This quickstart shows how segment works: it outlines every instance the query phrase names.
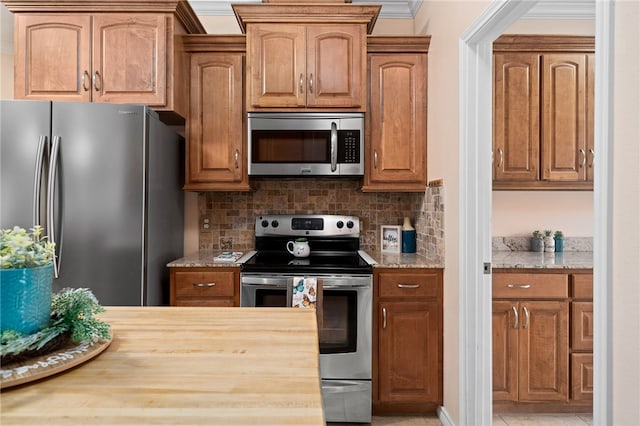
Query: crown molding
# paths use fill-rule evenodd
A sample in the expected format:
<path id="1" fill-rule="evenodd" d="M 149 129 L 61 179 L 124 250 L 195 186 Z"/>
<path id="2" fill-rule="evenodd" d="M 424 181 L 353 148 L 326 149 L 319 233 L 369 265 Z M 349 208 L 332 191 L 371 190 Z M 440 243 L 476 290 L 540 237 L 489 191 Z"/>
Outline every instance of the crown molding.
<path id="1" fill-rule="evenodd" d="M 380 18 L 414 18 L 417 11 L 423 0 L 384 0 L 380 1 L 360 0 L 352 0 L 352 4 L 359 5 L 357 4 L 365 5 L 376 4 L 382 6 L 380 14 Z M 234 15 L 231 4 L 260 4 L 261 0 L 234 0 L 230 1 L 222 0 L 188 0 L 196 14 L 204 16 L 209 15 L 217 16 Z"/>
<path id="2" fill-rule="evenodd" d="M 548 19 L 553 20 L 580 20 L 595 19 L 595 0 L 539 0 L 521 19 L 530 20 Z"/>

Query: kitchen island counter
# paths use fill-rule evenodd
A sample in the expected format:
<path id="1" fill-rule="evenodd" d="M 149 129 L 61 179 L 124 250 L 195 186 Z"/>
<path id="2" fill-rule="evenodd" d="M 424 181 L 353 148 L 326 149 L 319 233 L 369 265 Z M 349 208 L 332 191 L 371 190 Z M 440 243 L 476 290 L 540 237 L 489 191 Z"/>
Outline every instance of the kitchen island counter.
<path id="1" fill-rule="evenodd" d="M 231 425 L 235 424 L 324 425 L 318 358 L 318 341 L 315 311 L 303 309 L 261 308 L 108 307 L 100 317 L 112 326 L 113 340 L 108 348 L 96 358 L 69 371 L 37 382 L 3 390 L 0 423 L 4 425 L 110 424 Z"/>

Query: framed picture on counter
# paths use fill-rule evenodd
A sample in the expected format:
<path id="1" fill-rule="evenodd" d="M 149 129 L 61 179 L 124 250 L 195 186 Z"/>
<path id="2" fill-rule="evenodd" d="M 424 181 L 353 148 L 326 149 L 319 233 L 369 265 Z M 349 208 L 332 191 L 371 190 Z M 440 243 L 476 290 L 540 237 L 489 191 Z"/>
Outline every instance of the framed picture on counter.
<path id="1" fill-rule="evenodd" d="M 401 226 L 387 225 L 381 225 L 381 251 L 388 253 L 400 253 L 401 249 Z"/>

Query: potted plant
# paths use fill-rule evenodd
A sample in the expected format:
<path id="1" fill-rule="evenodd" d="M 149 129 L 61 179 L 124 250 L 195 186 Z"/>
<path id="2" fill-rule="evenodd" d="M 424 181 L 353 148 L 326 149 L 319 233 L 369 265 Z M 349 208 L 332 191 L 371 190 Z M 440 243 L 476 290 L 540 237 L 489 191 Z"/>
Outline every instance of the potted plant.
<path id="1" fill-rule="evenodd" d="M 562 231 L 558 230 L 554 233 L 555 248 L 555 252 L 563 252 L 564 250 L 564 236 Z"/>
<path id="2" fill-rule="evenodd" d="M 531 245 L 531 251 L 536 252 L 543 252 L 544 248 L 544 244 L 543 237 L 541 231 L 537 230 L 536 230 L 532 232 Z"/>
<path id="3" fill-rule="evenodd" d="M 544 252 L 549 252 L 553 253 L 555 250 L 555 244 L 552 233 L 552 230 L 545 230 L 544 233 Z"/>
<path id="4" fill-rule="evenodd" d="M 51 296 L 53 277 L 54 244 L 42 236 L 42 227 L 36 226 L 29 232 L 22 228 L 17 226 L 11 229 L 0 229 L 0 331 L 11 330 L 26 334 L 33 333 L 47 324 L 50 318 L 51 310 Z"/>

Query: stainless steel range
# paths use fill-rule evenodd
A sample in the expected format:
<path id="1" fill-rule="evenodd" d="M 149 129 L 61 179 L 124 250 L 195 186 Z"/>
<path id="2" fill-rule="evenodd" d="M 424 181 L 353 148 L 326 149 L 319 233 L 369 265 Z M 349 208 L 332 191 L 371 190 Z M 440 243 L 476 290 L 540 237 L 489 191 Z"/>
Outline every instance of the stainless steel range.
<path id="1" fill-rule="evenodd" d="M 256 218 L 256 253 L 241 266 L 241 306 L 266 307 L 287 306 L 291 279 L 297 276 L 311 277 L 322 279 L 322 320 L 319 326 L 320 364 L 323 397 L 326 420 L 330 422 L 371 422 L 372 293 L 372 259 L 359 249 L 360 224 L 358 217 L 333 215 L 264 215 Z M 303 236 L 309 241 L 310 253 L 309 257 L 296 257 L 287 250 L 287 243 Z"/>

